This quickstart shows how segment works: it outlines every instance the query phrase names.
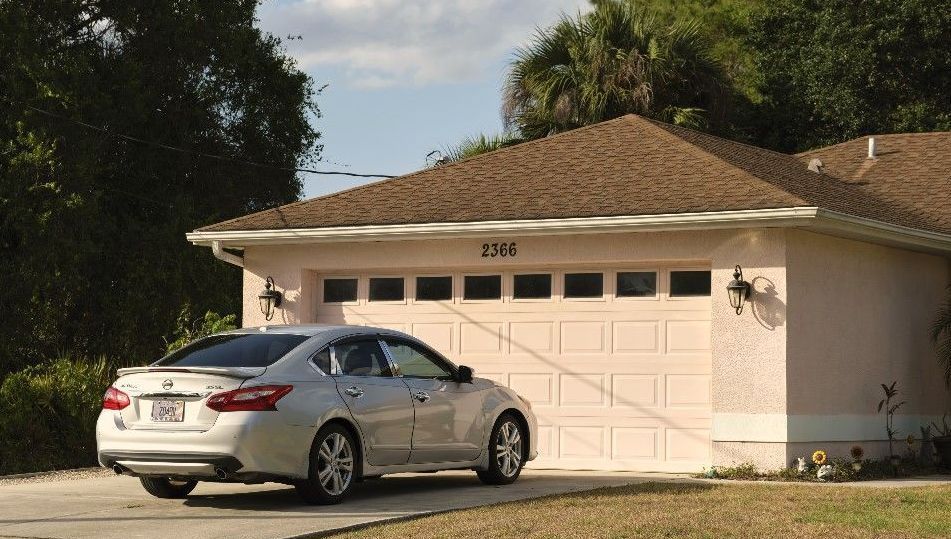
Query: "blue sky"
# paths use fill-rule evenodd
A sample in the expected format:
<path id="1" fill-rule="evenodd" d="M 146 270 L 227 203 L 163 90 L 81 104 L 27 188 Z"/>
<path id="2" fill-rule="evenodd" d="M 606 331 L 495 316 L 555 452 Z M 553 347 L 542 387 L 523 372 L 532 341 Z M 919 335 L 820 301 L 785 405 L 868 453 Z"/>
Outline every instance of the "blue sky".
<path id="1" fill-rule="evenodd" d="M 573 13 L 587 5 L 587 0 L 282 0 L 267 2 L 259 9 L 260 27 L 279 37 L 299 36 L 303 39 L 284 40 L 289 53 L 319 85 L 328 85 L 317 101 L 323 116 L 315 121 L 325 146 L 319 168 L 364 173 L 402 174 L 424 167 L 426 154 L 477 134 L 501 131 L 500 92 L 506 64 L 515 48 L 529 40 L 536 26 L 550 26 L 562 11 Z M 304 174 L 304 197 L 312 197 L 374 181 Z"/>

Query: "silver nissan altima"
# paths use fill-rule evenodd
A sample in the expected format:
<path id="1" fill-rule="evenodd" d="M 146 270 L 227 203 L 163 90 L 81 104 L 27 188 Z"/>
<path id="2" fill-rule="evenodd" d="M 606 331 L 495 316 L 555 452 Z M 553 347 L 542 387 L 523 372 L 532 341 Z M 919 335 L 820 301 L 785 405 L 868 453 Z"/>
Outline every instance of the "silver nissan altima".
<path id="1" fill-rule="evenodd" d="M 398 472 L 473 469 L 485 484 L 509 484 L 517 479 L 524 464 L 536 456 L 537 423 L 529 403 L 510 389 L 485 379 L 474 378 L 471 368 L 455 365 L 421 341 L 401 332 L 358 326 L 274 326 L 225 332 L 200 339 L 148 366 L 120 369 L 115 383 L 106 391 L 96 429 L 99 462 L 119 474 L 137 476 L 148 493 L 165 499 L 186 497 L 200 481 L 256 483 L 271 481 L 292 484 L 307 503 L 338 504 L 360 480 Z"/>

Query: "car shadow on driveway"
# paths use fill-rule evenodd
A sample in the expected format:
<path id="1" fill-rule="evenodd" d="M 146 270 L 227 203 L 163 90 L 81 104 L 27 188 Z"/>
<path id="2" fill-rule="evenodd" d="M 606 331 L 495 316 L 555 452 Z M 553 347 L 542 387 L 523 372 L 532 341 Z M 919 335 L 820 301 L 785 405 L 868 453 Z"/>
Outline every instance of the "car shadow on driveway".
<path id="1" fill-rule="evenodd" d="M 491 499 L 507 490 L 526 494 L 515 498 L 530 496 L 532 477 L 521 478 L 516 484 L 507 486 L 491 486 L 482 484 L 474 473 L 470 476 L 466 475 L 388 476 L 383 478 L 364 481 L 356 484 L 347 499 L 340 505 L 330 506 L 336 512 L 356 513 L 365 512 L 378 513 L 387 509 L 402 512 L 436 510 L 447 505 L 447 491 L 451 491 L 454 497 L 464 493 L 463 498 L 476 495 Z M 327 506 L 309 506 L 301 500 L 293 487 L 242 492 L 202 494 L 200 485 L 196 492 L 190 495 L 183 503 L 187 506 L 237 510 L 311 512 L 329 508 Z"/>

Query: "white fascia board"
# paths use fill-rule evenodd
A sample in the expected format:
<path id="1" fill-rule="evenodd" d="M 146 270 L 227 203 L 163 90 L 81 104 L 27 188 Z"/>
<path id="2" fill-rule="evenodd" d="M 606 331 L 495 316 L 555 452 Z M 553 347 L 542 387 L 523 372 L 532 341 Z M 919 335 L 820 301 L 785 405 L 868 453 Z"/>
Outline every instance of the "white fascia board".
<path id="1" fill-rule="evenodd" d="M 444 223 L 284 229 L 221 231 L 197 231 L 186 234 L 187 240 L 197 245 L 210 245 L 215 240 L 232 247 L 241 247 L 250 245 L 425 239 L 476 237 L 487 234 L 552 235 L 705 229 L 740 228 L 763 226 L 806 226 L 815 218 L 818 207 L 794 207 L 789 208 L 627 216 Z"/>
<path id="2" fill-rule="evenodd" d="M 916 250 L 945 255 L 951 253 L 951 235 L 896 225 L 824 209 L 819 209 L 816 216 L 816 222 L 809 227 L 816 231 L 832 235 L 856 239 Z"/>
<path id="3" fill-rule="evenodd" d="M 216 241 L 220 247 L 241 248 L 252 245 L 436 239 L 477 237 L 486 235 L 514 234 L 524 236 L 718 229 L 761 227 L 799 227 L 821 233 L 945 255 L 951 253 L 951 235 L 910 228 L 814 207 L 792 207 L 772 209 L 603 217 L 415 224 L 283 229 L 220 231 L 197 231 L 186 234 L 187 240 L 197 245 L 211 246 Z"/>

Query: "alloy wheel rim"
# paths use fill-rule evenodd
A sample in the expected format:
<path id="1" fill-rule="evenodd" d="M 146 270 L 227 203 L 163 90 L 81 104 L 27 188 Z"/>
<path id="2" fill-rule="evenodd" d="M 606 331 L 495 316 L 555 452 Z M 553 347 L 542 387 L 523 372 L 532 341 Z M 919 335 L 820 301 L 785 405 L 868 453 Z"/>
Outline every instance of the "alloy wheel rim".
<path id="1" fill-rule="evenodd" d="M 518 428 L 513 422 L 506 422 L 500 427 L 496 441 L 496 457 L 498 466 L 501 473 L 506 477 L 512 477 L 518 472 L 522 459 L 522 442 Z"/>
<path id="2" fill-rule="evenodd" d="M 348 440 L 341 433 L 331 433 L 322 443 L 318 452 L 318 480 L 325 491 L 332 495 L 338 495 L 344 492 L 350 484 L 353 474 L 353 454 Z"/>

